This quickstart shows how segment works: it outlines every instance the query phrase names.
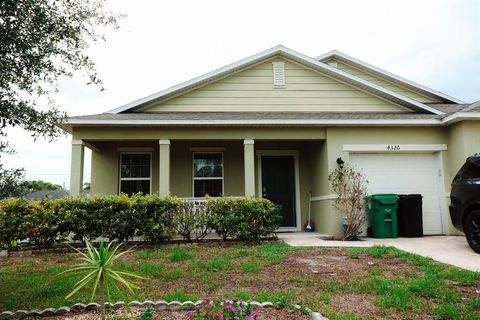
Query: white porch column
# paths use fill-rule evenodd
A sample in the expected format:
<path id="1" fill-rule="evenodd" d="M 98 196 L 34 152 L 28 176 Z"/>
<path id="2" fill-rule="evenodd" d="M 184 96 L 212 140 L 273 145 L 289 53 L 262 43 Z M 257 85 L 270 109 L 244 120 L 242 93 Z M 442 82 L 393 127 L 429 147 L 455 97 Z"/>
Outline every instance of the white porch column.
<path id="1" fill-rule="evenodd" d="M 170 140 L 159 140 L 159 195 L 163 197 L 170 195 Z"/>
<path id="2" fill-rule="evenodd" d="M 255 169 L 254 162 L 255 164 L 254 153 L 254 140 L 244 140 L 244 166 L 245 188 L 245 197 L 251 197 L 255 196 Z"/>
<path id="3" fill-rule="evenodd" d="M 82 194 L 83 186 L 84 159 L 84 151 L 85 145 L 82 140 L 72 140 L 71 163 L 70 188 L 70 195 L 77 196 Z"/>

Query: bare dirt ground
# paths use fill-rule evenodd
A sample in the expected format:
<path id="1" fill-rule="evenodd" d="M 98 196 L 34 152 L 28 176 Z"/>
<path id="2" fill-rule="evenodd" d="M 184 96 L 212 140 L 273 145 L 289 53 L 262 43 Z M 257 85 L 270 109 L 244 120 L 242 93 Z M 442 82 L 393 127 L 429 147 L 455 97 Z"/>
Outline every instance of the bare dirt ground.
<path id="1" fill-rule="evenodd" d="M 258 308 L 257 310 L 260 314 L 262 320 L 304 320 L 311 319 L 311 316 L 300 312 L 283 309 L 265 308 Z M 60 317 L 49 317 L 48 320 L 98 320 L 100 317 L 100 311 L 91 311 L 91 312 L 72 314 Z M 156 311 L 154 315 L 154 319 L 161 320 L 182 320 L 189 319 L 186 315 L 187 311 Z M 139 309 L 132 309 L 131 311 L 127 311 L 122 309 L 123 310 L 118 310 L 113 314 L 109 314 L 109 318 L 126 320 L 129 319 L 135 319 L 142 314 L 143 311 Z"/>

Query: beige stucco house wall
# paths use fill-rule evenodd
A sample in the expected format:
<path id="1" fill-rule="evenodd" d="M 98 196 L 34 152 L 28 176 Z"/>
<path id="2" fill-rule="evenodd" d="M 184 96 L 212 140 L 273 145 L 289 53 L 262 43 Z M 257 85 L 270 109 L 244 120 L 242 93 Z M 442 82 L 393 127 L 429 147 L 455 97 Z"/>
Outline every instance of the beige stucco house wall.
<path id="1" fill-rule="evenodd" d="M 328 175 L 337 165 L 337 157 L 349 162 L 352 154 L 393 155 L 397 154 L 412 155 L 427 154 L 439 160 L 439 175 L 442 181 L 439 219 L 448 224 L 448 195 L 451 180 L 468 156 L 480 151 L 480 123 L 476 107 L 394 75 L 335 51 L 314 59 L 283 47 L 276 47 L 182 84 L 99 115 L 72 117 L 62 125 L 72 136 L 72 163 L 71 186 L 72 194 L 79 194 L 82 187 L 84 147 L 92 148 L 91 179 L 91 194 L 115 194 L 120 192 L 120 158 L 122 153 L 151 153 L 150 193 L 169 194 L 189 198 L 194 196 L 193 152 L 221 152 L 223 159 L 223 196 L 265 196 L 262 184 L 262 157 L 291 157 L 294 164 L 295 192 L 295 223 L 289 230 L 301 230 L 308 215 L 309 206 L 318 231 L 335 236 L 341 236 L 340 214 L 331 207 L 335 197 L 330 190 Z M 441 233 L 454 233 L 452 226 L 448 225 Z"/>

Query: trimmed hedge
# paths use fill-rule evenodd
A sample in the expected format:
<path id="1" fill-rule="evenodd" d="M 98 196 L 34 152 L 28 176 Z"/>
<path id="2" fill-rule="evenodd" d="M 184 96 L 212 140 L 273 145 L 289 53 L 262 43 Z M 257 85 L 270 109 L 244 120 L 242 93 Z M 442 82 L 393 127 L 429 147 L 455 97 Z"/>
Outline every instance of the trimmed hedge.
<path id="1" fill-rule="evenodd" d="M 207 208 L 208 224 L 210 228 L 215 230 L 220 237 L 225 240 L 229 237 L 236 238 L 247 241 L 256 241 L 261 238 L 270 236 L 280 225 L 281 216 L 279 214 L 278 206 L 274 205 L 271 201 L 261 198 L 209 198 L 207 201 Z"/>
<path id="2" fill-rule="evenodd" d="M 214 230 L 225 240 L 229 238 L 251 241 L 257 241 L 262 238 L 270 236 L 279 227 L 280 217 L 278 207 L 266 199 L 252 198 L 209 198 L 204 204 L 196 205 L 176 197 L 161 197 L 154 195 L 141 196 L 113 195 L 111 196 L 77 197 L 58 199 L 29 200 L 20 198 L 11 198 L 0 200 L 0 248 L 10 248 L 25 240 L 39 247 L 51 247 L 54 243 L 67 241 L 71 237 L 75 240 L 95 239 L 102 236 L 110 240 L 127 241 L 138 235 L 148 242 L 159 243 L 169 241 L 177 234 L 188 241 L 203 239 L 210 230 Z"/>

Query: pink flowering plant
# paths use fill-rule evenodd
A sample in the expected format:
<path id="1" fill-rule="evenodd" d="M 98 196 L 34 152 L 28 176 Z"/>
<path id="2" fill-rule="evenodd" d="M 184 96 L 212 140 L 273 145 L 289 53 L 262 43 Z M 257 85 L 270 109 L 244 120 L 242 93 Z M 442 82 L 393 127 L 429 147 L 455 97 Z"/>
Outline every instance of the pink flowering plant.
<path id="1" fill-rule="evenodd" d="M 187 312 L 188 318 L 192 320 L 249 320 L 260 319 L 258 312 L 253 310 L 253 306 L 249 303 L 252 301 L 244 301 L 235 297 L 229 298 L 208 297 L 203 299 L 202 303 L 196 306 L 196 310 Z"/>

